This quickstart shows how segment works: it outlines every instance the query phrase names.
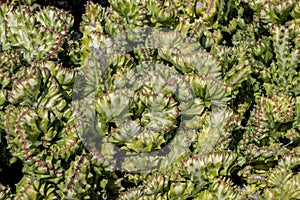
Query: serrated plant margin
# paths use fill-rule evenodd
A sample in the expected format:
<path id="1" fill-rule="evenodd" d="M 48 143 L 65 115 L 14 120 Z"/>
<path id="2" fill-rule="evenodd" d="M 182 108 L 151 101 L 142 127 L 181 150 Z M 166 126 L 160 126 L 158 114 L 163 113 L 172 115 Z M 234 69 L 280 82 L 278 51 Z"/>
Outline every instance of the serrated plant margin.
<path id="1" fill-rule="evenodd" d="M 176 34 L 184 38 L 184 41 L 191 41 L 176 31 L 167 29 L 149 28 L 141 28 L 124 32 L 117 35 L 113 38 L 109 38 L 105 36 L 106 41 L 100 41 L 106 44 L 104 45 L 95 44 L 96 48 L 92 46 L 89 55 L 82 63 L 81 70 L 78 75 L 74 85 L 73 102 L 73 109 L 76 115 L 78 125 L 78 130 L 87 149 L 94 153 L 96 152 L 103 158 L 110 161 L 109 163 L 113 164 L 113 169 L 128 172 L 147 172 L 164 168 L 171 164 L 176 162 L 179 157 L 184 156 L 191 144 L 195 139 L 195 134 L 191 133 L 187 134 L 186 130 L 182 123 L 178 124 L 175 135 L 171 142 L 160 148 L 150 152 L 135 153 L 131 153 L 122 149 L 109 141 L 103 130 L 99 125 L 102 126 L 97 117 L 95 105 L 95 99 L 99 88 L 97 88 L 98 83 L 108 78 L 108 65 L 112 63 L 110 59 L 117 55 L 126 55 L 126 53 L 139 49 L 142 50 L 148 49 L 152 50 L 161 48 L 165 50 L 169 48 L 171 49 L 173 44 L 163 45 L 158 39 L 162 33 Z M 224 120 L 226 121 L 230 116 L 223 116 L 223 121 L 218 121 L 226 111 L 226 106 L 216 109 L 212 108 L 211 117 L 215 126 L 225 126 Z M 218 137 L 205 137 L 205 144 L 202 149 L 197 151 L 203 153 L 210 152 L 218 141 Z M 171 70 L 171 68 L 162 64 L 148 62 L 138 63 L 143 67 L 142 72 L 154 70 L 158 70 L 153 65 L 164 66 L 163 70 Z M 134 98 L 131 91 L 134 86 L 127 84 L 120 89 L 117 93 L 124 96 L 126 99 Z M 175 62 L 180 62 L 180 57 L 193 55 L 197 56 L 197 52 L 189 52 L 186 54 L 180 55 L 173 52 L 168 52 L 174 56 Z M 187 116 L 181 114 L 179 109 L 176 115 L 180 117 L 180 122 L 184 121 Z M 192 96 L 188 101 L 193 102 L 196 96 L 190 87 L 189 89 Z M 205 76 L 203 80 L 205 85 L 211 79 L 216 79 L 213 77 Z M 143 78 L 145 74 L 136 71 L 135 77 Z M 178 72 L 175 74 L 184 81 L 186 77 Z M 123 113 L 128 123 L 132 120 L 130 116 Z M 176 141 L 185 141 L 184 146 L 176 145 Z M 167 82 L 171 84 L 177 81 L 168 79 L 173 77 L 168 77 Z M 106 94 L 99 94 L 103 96 L 112 95 L 116 92 L 109 92 Z M 217 66 L 212 65 L 217 69 L 209 69 L 212 71 L 218 71 Z M 214 84 L 217 87 L 223 87 L 223 85 Z M 130 112 L 127 106 L 124 112 Z M 176 155 L 169 156 L 173 151 Z M 132 83 L 138 80 L 128 80 Z M 146 42 L 150 38 L 152 42 Z M 140 163 L 139 167 L 134 163 Z M 175 97 L 177 100 L 181 97 Z M 168 98 L 174 99 L 169 96 Z"/>

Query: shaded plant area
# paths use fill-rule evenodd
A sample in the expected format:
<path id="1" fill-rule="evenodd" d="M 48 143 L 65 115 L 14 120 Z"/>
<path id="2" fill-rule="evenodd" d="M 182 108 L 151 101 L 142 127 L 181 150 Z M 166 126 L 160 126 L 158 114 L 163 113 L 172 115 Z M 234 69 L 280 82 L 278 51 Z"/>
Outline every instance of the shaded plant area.
<path id="1" fill-rule="evenodd" d="M 160 0 L 130 0 L 84 1 L 16 0 L 0 2 L 0 199 L 150 199 L 213 199 L 300 199 L 300 73 L 300 3 L 296 0 Z"/>
<path id="2" fill-rule="evenodd" d="M 75 31 L 79 32 L 80 23 L 82 20 L 82 15 L 84 14 L 85 10 L 85 5 L 87 4 L 88 0 L 43 0 L 37 0 L 36 3 L 43 6 L 54 6 L 60 9 L 62 9 L 69 12 L 69 13 L 73 15 L 74 19 L 74 23 L 73 28 Z M 109 5 L 108 1 L 106 0 L 93 0 L 92 2 L 96 3 L 104 7 L 108 7 Z"/>
<path id="3" fill-rule="evenodd" d="M 0 161 L 0 170 L 1 168 L 0 175 L 1 179 L 0 180 L 0 184 L 10 186 L 8 187 L 12 188 L 12 192 L 15 192 L 15 184 L 19 182 L 21 179 L 23 175 L 22 172 L 22 163 L 20 160 L 15 163 L 11 165 L 8 163 L 9 159 L 11 159 L 10 153 L 8 152 L 6 148 L 7 146 L 7 142 L 4 136 L 5 136 L 4 133 L 1 133 L 0 146 L 0 154 L 1 152 Z"/>

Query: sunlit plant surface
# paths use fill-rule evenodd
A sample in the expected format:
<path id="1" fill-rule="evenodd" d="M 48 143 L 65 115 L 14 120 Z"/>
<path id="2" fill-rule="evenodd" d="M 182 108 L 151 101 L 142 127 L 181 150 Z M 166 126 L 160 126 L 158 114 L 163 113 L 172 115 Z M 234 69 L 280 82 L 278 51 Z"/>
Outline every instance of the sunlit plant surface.
<path id="1" fill-rule="evenodd" d="M 90 1 L 85 3 L 85 11 L 80 22 L 68 11 L 33 0 L 19 0 L 0 3 L 0 199 L 211 199 L 300 199 L 300 27 L 300 2 L 296 0 L 198 0 L 155 0 L 109 0 L 108 6 Z M 67 6 L 78 5 L 78 1 L 73 0 Z M 64 5 L 60 2 L 51 5 Z"/>

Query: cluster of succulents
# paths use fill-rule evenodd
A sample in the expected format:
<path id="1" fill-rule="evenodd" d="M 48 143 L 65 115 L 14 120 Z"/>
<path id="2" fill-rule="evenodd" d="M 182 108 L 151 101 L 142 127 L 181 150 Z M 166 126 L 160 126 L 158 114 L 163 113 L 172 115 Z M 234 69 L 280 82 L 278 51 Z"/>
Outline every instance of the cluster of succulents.
<path id="1" fill-rule="evenodd" d="M 109 6 L 87 1 L 81 23 L 74 26 L 74 17 L 68 12 L 55 7 L 42 5 L 33 0 L 18 0 L 0 4 L 0 199 L 204 199 L 300 199 L 300 2 L 296 0 L 194 0 L 152 1 L 109 0 Z M 79 26 L 79 31 L 73 28 Z"/>

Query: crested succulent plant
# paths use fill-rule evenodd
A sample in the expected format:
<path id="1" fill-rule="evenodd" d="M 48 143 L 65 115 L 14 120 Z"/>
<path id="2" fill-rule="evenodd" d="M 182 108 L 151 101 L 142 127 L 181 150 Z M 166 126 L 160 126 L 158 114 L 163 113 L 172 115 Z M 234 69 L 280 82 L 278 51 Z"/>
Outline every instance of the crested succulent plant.
<path id="1" fill-rule="evenodd" d="M 3 165 L 8 168 L 13 166 L 17 163 L 21 163 L 23 175 L 14 189 L 1 184 L 1 199 L 34 199 L 47 198 L 52 199 L 63 198 L 69 194 L 63 190 L 73 190 L 70 183 L 76 178 L 69 175 L 65 180 L 64 171 L 75 174 L 78 163 L 78 158 L 73 161 L 68 161 L 80 150 L 80 142 L 73 122 L 71 104 L 73 85 L 77 71 L 73 69 L 76 65 L 78 55 L 71 53 L 77 51 L 75 47 L 76 41 L 72 41 L 69 35 L 73 17 L 64 11 L 51 7 L 42 8 L 38 7 L 17 6 L 12 3 L 1 3 L 0 8 L 1 12 L 1 43 L 0 47 L 1 55 L 0 73 L 1 101 L 0 109 L 1 133 L 1 145 L 6 144 L 4 151 L 7 154 L 3 158 L 1 146 L 1 170 Z M 54 184 L 60 183 L 61 193 L 56 193 L 57 188 Z M 75 65 L 66 68 L 66 65 L 71 63 Z M 74 61 L 63 61 L 67 57 Z M 76 195 L 83 192 L 75 190 Z M 63 55 L 64 50 L 70 54 Z M 85 182 L 79 184 L 85 185 Z"/>
<path id="2" fill-rule="evenodd" d="M 74 19 L 71 14 L 55 7 L 40 5 L 34 0 L 15 0 L 0 5 L 0 199 L 211 199 L 300 199 L 299 186 L 299 136 L 300 104 L 299 81 L 300 3 L 295 0 L 274 1 L 262 0 L 137 1 L 121 0 L 109 0 L 109 6 L 105 7 L 91 1 L 87 2 L 80 26 L 80 34 L 73 26 Z M 5 177 L 15 169 L 19 170 L 20 177 Z"/>

